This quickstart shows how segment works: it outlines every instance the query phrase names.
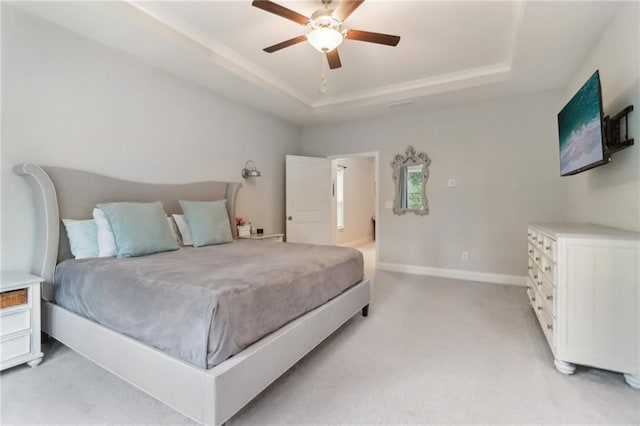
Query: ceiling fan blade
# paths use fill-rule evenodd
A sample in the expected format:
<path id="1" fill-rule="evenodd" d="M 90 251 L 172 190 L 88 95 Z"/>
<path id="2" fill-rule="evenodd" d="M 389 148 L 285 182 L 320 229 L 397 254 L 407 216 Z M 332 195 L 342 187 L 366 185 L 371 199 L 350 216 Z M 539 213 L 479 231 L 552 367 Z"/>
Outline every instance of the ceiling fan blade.
<path id="1" fill-rule="evenodd" d="M 347 19 L 347 17 L 361 5 L 365 0 L 342 0 L 335 13 L 337 18 L 343 21 Z"/>
<path id="2" fill-rule="evenodd" d="M 348 30 L 345 38 L 352 40 L 356 40 L 392 46 L 396 46 L 400 40 L 400 36 L 397 36 L 379 33 L 357 30 Z"/>
<path id="3" fill-rule="evenodd" d="M 325 53 L 329 64 L 330 69 L 336 69 L 341 67 L 341 63 L 337 48 L 336 48 L 331 51 Z"/>
<path id="4" fill-rule="evenodd" d="M 302 35 L 279 43 L 263 49 L 264 51 L 268 53 L 272 53 L 290 46 L 306 41 L 307 39 L 305 35 Z"/>
<path id="5" fill-rule="evenodd" d="M 251 5 L 258 8 L 282 17 L 303 25 L 309 23 L 310 19 L 292 10 L 268 0 L 254 0 Z"/>

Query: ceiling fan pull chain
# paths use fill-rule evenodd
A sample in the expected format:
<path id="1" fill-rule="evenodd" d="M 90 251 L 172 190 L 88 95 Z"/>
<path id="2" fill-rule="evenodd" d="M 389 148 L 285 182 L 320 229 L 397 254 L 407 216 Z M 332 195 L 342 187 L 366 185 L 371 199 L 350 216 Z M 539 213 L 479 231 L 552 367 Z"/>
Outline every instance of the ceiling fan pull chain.
<path id="1" fill-rule="evenodd" d="M 321 56 L 321 62 L 320 60 L 321 68 L 321 84 L 319 90 L 318 90 L 320 94 L 325 95 L 327 94 L 328 90 L 327 69 L 326 71 L 327 66 L 325 58 Z"/>

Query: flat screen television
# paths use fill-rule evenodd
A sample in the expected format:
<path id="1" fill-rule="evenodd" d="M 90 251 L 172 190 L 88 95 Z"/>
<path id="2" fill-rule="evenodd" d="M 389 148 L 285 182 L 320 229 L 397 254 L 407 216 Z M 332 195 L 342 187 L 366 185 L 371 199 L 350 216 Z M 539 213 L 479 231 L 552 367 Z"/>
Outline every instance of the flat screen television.
<path id="1" fill-rule="evenodd" d="M 596 71 L 558 114 L 560 168 L 562 176 L 572 175 L 608 163 L 610 159 L 605 145 L 601 90 L 599 75 L 599 71 Z"/>

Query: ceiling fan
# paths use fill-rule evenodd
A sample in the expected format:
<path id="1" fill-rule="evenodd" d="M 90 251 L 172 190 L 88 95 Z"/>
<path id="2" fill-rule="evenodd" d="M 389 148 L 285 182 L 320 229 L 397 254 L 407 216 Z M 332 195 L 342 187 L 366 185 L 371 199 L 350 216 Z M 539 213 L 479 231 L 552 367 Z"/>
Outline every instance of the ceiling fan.
<path id="1" fill-rule="evenodd" d="M 335 11 L 329 7 L 333 0 L 321 0 L 324 7 L 314 12 L 309 18 L 283 6 L 268 0 L 253 0 L 252 5 L 266 11 L 290 20 L 304 26 L 310 26 L 311 32 L 276 44 L 263 49 L 266 53 L 272 53 L 282 49 L 302 42 L 307 41 L 315 48 L 326 55 L 330 69 L 341 68 L 341 63 L 337 48 L 344 39 L 362 41 L 392 46 L 396 46 L 400 40 L 400 36 L 350 29 L 343 31 L 342 26 L 345 20 L 362 4 L 364 0 L 342 0 Z"/>

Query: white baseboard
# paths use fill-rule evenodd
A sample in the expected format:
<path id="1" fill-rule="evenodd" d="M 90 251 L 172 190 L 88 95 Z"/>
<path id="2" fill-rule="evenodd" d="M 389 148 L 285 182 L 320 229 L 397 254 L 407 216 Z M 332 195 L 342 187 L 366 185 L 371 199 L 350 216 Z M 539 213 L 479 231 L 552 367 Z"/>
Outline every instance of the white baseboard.
<path id="1" fill-rule="evenodd" d="M 398 272 L 420 275 L 424 275 L 483 282 L 509 285 L 526 286 L 526 276 L 509 275 L 489 273 L 473 271 L 459 270 L 409 265 L 380 262 L 377 265 L 377 269 L 385 271 Z"/>
<path id="2" fill-rule="evenodd" d="M 374 241 L 373 236 L 369 236 L 364 238 L 356 240 L 338 244 L 340 246 L 346 247 L 350 247 L 354 248 Z"/>

